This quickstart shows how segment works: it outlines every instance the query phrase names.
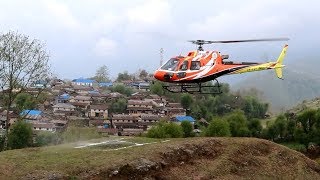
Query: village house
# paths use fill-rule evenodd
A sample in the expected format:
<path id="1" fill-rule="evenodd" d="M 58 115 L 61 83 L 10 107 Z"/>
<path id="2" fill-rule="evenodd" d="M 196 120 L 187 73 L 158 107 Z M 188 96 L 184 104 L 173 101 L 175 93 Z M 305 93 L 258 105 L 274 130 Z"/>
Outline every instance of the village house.
<path id="1" fill-rule="evenodd" d="M 118 129 L 123 128 L 121 129 L 128 128 L 139 128 L 138 122 L 140 119 L 140 117 L 135 115 L 123 114 L 116 114 L 112 116 L 112 125 Z"/>
<path id="2" fill-rule="evenodd" d="M 32 123 L 32 126 L 33 130 L 38 131 L 42 131 L 55 132 L 56 130 L 55 125 L 52 123 Z"/>
<path id="3" fill-rule="evenodd" d="M 146 130 L 156 123 L 160 121 L 161 117 L 161 116 L 153 114 L 141 114 L 140 118 L 141 116 L 141 118 L 138 124 L 144 128 L 144 130 Z"/>
<path id="4" fill-rule="evenodd" d="M 89 96 L 83 96 L 80 95 L 76 96 L 70 99 L 70 102 L 77 102 L 81 103 L 88 104 L 88 105 L 92 103 L 92 98 Z"/>
<path id="5" fill-rule="evenodd" d="M 57 103 L 57 104 L 53 106 L 53 111 L 55 115 L 66 116 L 70 116 L 75 115 L 75 109 L 76 107 L 71 104 L 67 103 Z"/>
<path id="6" fill-rule="evenodd" d="M 73 84 L 72 90 L 78 94 L 82 95 L 86 95 L 90 93 L 88 92 L 94 90 L 93 87 L 89 86 L 74 85 Z"/>
<path id="7" fill-rule="evenodd" d="M 108 117 L 108 106 L 103 104 L 99 104 L 101 105 L 90 105 L 90 112 L 89 116 L 92 118 L 100 118 L 107 119 Z"/>
<path id="8" fill-rule="evenodd" d="M 26 122 L 30 122 L 39 121 L 42 119 L 42 111 L 38 110 L 23 110 L 20 114 L 20 115 Z"/>
<path id="9" fill-rule="evenodd" d="M 96 81 L 94 80 L 88 79 L 78 78 L 80 79 L 76 79 L 72 80 L 72 84 L 75 85 L 85 86 L 89 86 L 92 87 L 95 82 L 96 84 Z"/>
<path id="10" fill-rule="evenodd" d="M 140 92 L 137 92 L 133 93 L 130 97 L 130 99 L 135 100 L 144 100 L 146 96 L 146 95 Z"/>
<path id="11" fill-rule="evenodd" d="M 181 116 L 185 116 L 186 114 L 186 110 L 183 108 L 182 107 L 180 103 L 167 103 L 167 104 L 164 109 L 165 113 L 165 115 L 170 116 L 168 117 Z"/>
<path id="12" fill-rule="evenodd" d="M 1 112 L 0 115 L 0 129 L 6 129 L 6 124 L 7 114 L 7 110 L 5 110 Z M 14 124 L 17 120 L 19 116 L 17 116 L 19 115 L 13 112 L 14 111 L 9 111 L 9 121 L 10 125 Z"/>
<path id="13" fill-rule="evenodd" d="M 108 93 L 106 96 L 107 99 L 105 100 L 110 101 L 115 100 L 120 98 L 124 98 L 125 96 L 123 94 L 116 92 L 110 92 L 112 93 Z"/>
<path id="14" fill-rule="evenodd" d="M 176 116 L 172 118 L 171 121 L 177 123 L 177 124 L 181 124 L 182 121 L 187 121 L 191 123 L 193 126 L 195 122 L 195 121 L 193 117 L 189 116 Z"/>
<path id="15" fill-rule="evenodd" d="M 68 103 L 70 100 L 70 95 L 66 93 L 62 94 L 56 97 L 56 103 Z"/>
<path id="16" fill-rule="evenodd" d="M 145 113 L 149 114 L 153 113 L 154 109 L 153 108 L 154 104 L 155 106 L 154 102 L 150 101 L 142 100 L 128 100 L 127 107 L 127 112 L 130 114 L 140 114 Z"/>

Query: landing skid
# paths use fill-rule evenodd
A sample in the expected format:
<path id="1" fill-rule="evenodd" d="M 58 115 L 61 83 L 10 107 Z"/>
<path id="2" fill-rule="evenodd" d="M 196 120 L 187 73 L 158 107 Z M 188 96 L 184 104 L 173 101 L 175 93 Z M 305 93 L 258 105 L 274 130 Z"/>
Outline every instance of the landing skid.
<path id="1" fill-rule="evenodd" d="M 177 84 L 163 85 L 163 88 L 168 91 L 174 93 L 181 93 L 200 94 L 221 94 L 222 92 L 220 88 L 220 85 L 217 79 L 213 80 L 216 81 L 214 85 L 205 85 L 201 83 L 189 83 Z"/>

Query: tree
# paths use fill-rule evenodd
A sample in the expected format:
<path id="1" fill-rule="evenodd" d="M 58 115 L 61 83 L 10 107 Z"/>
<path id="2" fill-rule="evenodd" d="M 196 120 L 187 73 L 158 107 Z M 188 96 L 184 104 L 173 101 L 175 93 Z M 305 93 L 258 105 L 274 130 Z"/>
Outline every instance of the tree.
<path id="1" fill-rule="evenodd" d="M 27 36 L 18 33 L 12 32 L 0 35 L 0 87 L 3 93 L 2 97 L 4 101 L 7 112 L 6 119 L 6 130 L 4 144 L 4 149 L 8 148 L 7 147 L 8 138 L 9 120 L 9 113 L 12 107 L 12 104 L 16 98 L 18 94 L 22 93 L 36 81 L 49 79 L 50 73 L 50 68 L 48 64 L 49 56 L 45 49 L 44 50 L 44 45 L 35 39 L 31 39 Z"/>
<path id="2" fill-rule="evenodd" d="M 18 149 L 28 147 L 32 145 L 32 141 L 33 139 L 32 134 L 33 136 L 31 124 L 21 121 L 17 121 L 13 126 L 8 136 L 8 144 L 11 149 Z"/>
<path id="3" fill-rule="evenodd" d="M 252 119 L 250 120 L 249 120 L 248 124 L 248 128 L 251 134 L 251 136 L 256 137 L 260 137 L 261 133 L 263 128 L 259 119 Z"/>
<path id="4" fill-rule="evenodd" d="M 148 77 L 148 72 L 146 70 L 142 69 L 139 74 L 139 78 L 142 79 L 146 79 L 144 78 Z"/>
<path id="5" fill-rule="evenodd" d="M 189 109 L 192 103 L 193 103 L 193 99 L 191 95 L 187 93 L 185 93 L 181 95 L 181 104 L 184 109 Z"/>
<path id="6" fill-rule="evenodd" d="M 117 81 L 120 82 L 126 80 L 130 80 L 134 79 L 133 76 L 128 74 L 128 71 L 124 71 L 123 73 L 118 73 Z"/>
<path id="7" fill-rule="evenodd" d="M 125 113 L 126 111 L 127 105 L 127 101 L 125 99 L 121 98 L 117 100 L 112 103 L 109 110 L 109 113 Z"/>
<path id="8" fill-rule="evenodd" d="M 37 104 L 34 98 L 34 97 L 27 93 L 22 93 L 18 95 L 17 96 L 15 100 L 15 103 L 17 108 L 19 112 L 21 112 L 26 109 L 33 109 L 35 108 Z"/>
<path id="9" fill-rule="evenodd" d="M 248 128 L 247 121 L 247 120 L 243 112 L 244 111 L 235 111 L 235 112 L 226 117 L 226 119 L 229 123 L 230 127 L 230 129 L 232 136 L 237 137 L 249 136 L 250 132 Z"/>
<path id="10" fill-rule="evenodd" d="M 164 93 L 163 86 L 162 88 L 162 83 L 158 81 L 155 81 L 152 85 L 151 83 L 150 90 L 151 92 L 160 96 L 162 96 Z"/>
<path id="11" fill-rule="evenodd" d="M 102 82 L 108 82 L 110 81 L 109 74 L 109 70 L 107 66 L 106 65 L 102 65 L 104 66 L 99 67 L 96 72 L 95 76 L 92 78 L 95 80 L 99 83 Z"/>
<path id="12" fill-rule="evenodd" d="M 184 137 L 190 137 L 194 136 L 193 132 L 193 128 L 191 123 L 188 121 L 183 121 L 182 120 L 181 125 L 184 135 Z"/>
<path id="13" fill-rule="evenodd" d="M 116 92 L 129 96 L 132 94 L 133 90 L 132 88 L 124 86 L 125 85 L 119 84 L 117 85 L 113 87 L 112 87 L 111 91 L 114 92 Z"/>
<path id="14" fill-rule="evenodd" d="M 171 122 L 169 123 L 166 122 L 161 120 L 158 124 L 152 127 L 147 133 L 147 137 L 154 138 L 176 138 L 183 137 L 183 132 L 181 126 L 180 126 L 176 124 Z"/>
<path id="15" fill-rule="evenodd" d="M 211 136 L 220 137 L 227 136 L 227 137 L 231 135 L 230 131 L 229 124 L 227 121 L 220 119 L 215 119 L 217 120 L 212 120 L 209 125 L 205 131 L 205 135 L 207 136 Z"/>

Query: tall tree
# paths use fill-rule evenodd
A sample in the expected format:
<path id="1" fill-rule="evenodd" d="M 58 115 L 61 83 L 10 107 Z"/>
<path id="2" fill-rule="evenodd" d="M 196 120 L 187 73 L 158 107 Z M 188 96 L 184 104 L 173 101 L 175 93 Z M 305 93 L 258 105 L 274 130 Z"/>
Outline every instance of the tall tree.
<path id="1" fill-rule="evenodd" d="M 109 74 L 109 70 L 107 66 L 105 65 L 102 66 L 97 69 L 97 70 L 95 75 L 93 79 L 97 81 L 98 83 L 103 82 L 108 82 L 110 81 Z"/>
<path id="2" fill-rule="evenodd" d="M 33 83 L 37 81 L 41 81 L 49 79 L 50 73 L 50 68 L 48 62 L 49 56 L 45 49 L 43 44 L 38 40 L 34 39 L 30 39 L 28 36 L 20 34 L 16 32 L 8 32 L 8 33 L 0 35 L 0 87 L 3 93 L 2 97 L 5 103 L 6 108 L 7 112 L 6 127 L 6 131 L 4 143 L 4 147 L 6 150 L 8 140 L 9 118 L 9 113 L 11 109 L 12 104 L 16 98 L 18 94 L 24 92 L 26 88 L 30 87 Z"/>

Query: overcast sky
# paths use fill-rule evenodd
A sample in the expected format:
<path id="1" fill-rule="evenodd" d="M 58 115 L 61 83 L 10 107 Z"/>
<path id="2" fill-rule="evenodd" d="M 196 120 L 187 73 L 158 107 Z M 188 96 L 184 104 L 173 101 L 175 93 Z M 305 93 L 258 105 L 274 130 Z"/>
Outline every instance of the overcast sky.
<path id="1" fill-rule="evenodd" d="M 263 61 L 276 59 L 284 44 L 288 43 L 289 47 L 287 61 L 293 61 L 311 54 L 318 55 L 320 42 L 320 1 L 316 0 L 305 1 L 297 0 L 270 0 L 266 1 L 242 0 L 225 1 L 203 0 L 103 0 L 0 0 L 0 31 L 4 33 L 11 30 L 26 34 L 33 38 L 39 39 L 46 43 L 47 49 L 50 53 L 50 61 L 53 71 L 58 77 L 71 79 L 81 77 L 92 77 L 99 66 L 107 65 L 113 77 L 125 70 L 132 72 L 143 69 L 153 72 L 159 65 L 159 48 L 164 48 L 164 59 L 181 54 L 186 54 L 188 50 L 193 50 L 195 46 L 185 41 L 192 39 L 220 40 L 277 37 L 290 37 L 290 42 L 268 42 L 221 45 L 209 45 L 204 48 L 218 50 L 224 54 L 229 54 L 231 59 L 247 61 Z"/>

